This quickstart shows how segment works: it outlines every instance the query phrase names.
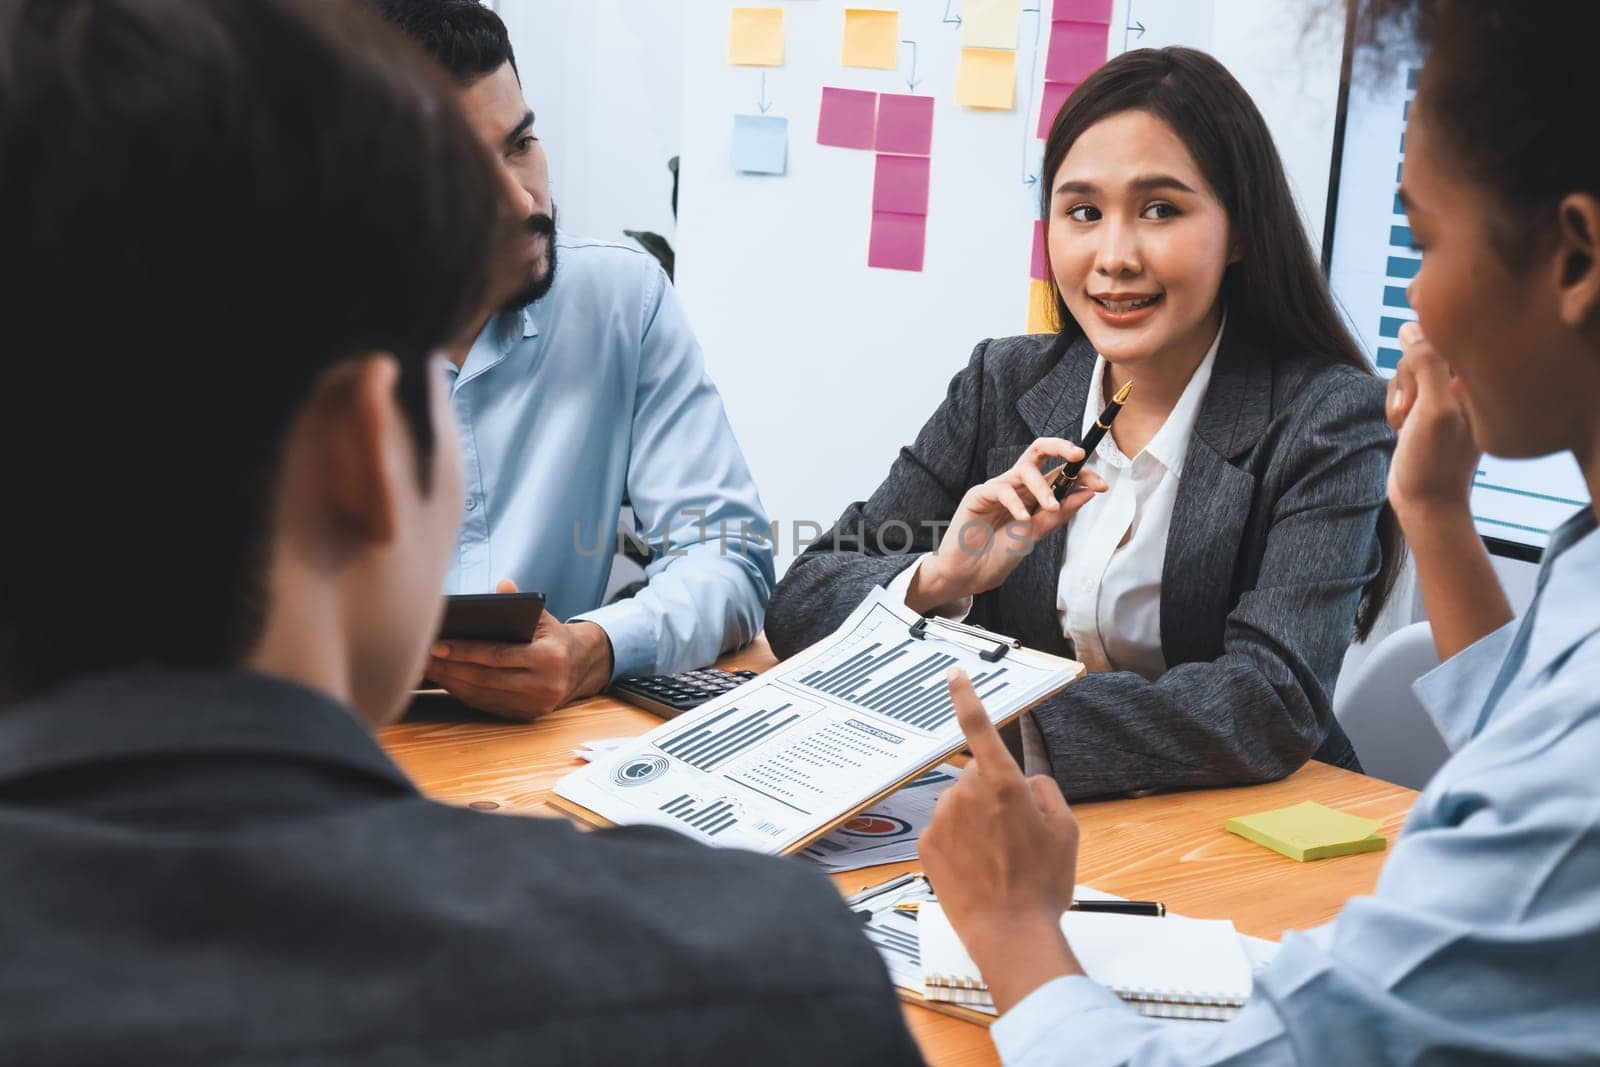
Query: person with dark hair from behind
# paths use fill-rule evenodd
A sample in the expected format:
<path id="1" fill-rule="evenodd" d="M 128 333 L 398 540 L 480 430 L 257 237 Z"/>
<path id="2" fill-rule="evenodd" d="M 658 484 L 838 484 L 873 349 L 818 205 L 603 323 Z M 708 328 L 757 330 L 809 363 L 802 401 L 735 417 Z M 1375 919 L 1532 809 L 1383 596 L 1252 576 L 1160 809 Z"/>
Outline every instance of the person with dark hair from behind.
<path id="1" fill-rule="evenodd" d="M 1414 23 L 1428 51 L 1408 117 L 1400 193 L 1423 264 L 1407 290 L 1418 321 L 1402 329 L 1403 359 L 1388 389 L 1388 416 L 1400 433 L 1387 491 L 1415 555 L 1419 583 L 1442 664 L 1415 685 L 1455 752 L 1420 794 L 1371 896 L 1353 898 L 1329 926 L 1287 938 L 1238 1019 L 1212 1029 L 1169 1034 L 1084 976 L 1058 921 L 1073 892 L 1078 826 L 1053 783 L 1023 778 L 962 677 L 950 682 L 976 763 L 941 800 L 921 843 L 924 867 L 1003 1015 L 991 1031 L 1007 1067 L 1212 1064 L 1451 1065 L 1600 1063 L 1600 608 L 1600 144 L 1592 129 L 1600 7 L 1589 0 L 1548 0 L 1535 20 L 1520 0 L 1364 0 L 1360 28 L 1388 50 L 1390 32 Z M 1573 452 L 1593 501 L 1552 533 L 1529 609 L 1515 619 L 1470 515 L 1469 491 L 1483 451 L 1513 459 Z"/>
<path id="2" fill-rule="evenodd" d="M 869 499 L 849 505 L 835 527 L 794 562 L 773 596 L 766 627 L 774 653 L 787 657 L 834 629 L 875 585 L 919 612 L 964 618 L 1033 647 L 1082 660 L 1090 674 L 1023 717 L 1018 741 L 1029 768 L 1051 773 L 1067 797 L 1255 783 L 1284 777 L 1312 758 L 1355 770 L 1358 756 L 1331 713 L 1331 691 L 1353 636 L 1365 637 L 1391 588 L 1403 548 L 1382 494 L 1394 437 L 1383 420 L 1382 385 L 1339 317 L 1311 249 L 1265 120 L 1243 88 L 1215 58 L 1189 48 L 1141 49 L 1112 59 L 1077 86 L 1054 120 L 1044 147 L 1041 205 L 1060 331 L 980 342 L 941 404 Z M 1108 402 L 1131 381 L 1130 399 L 1086 463 L 1077 489 L 1058 504 L 1040 469 L 1083 458 L 1079 443 Z"/>
<path id="3" fill-rule="evenodd" d="M 13 366 L 0 425 L 10 503 L 0 560 L 0 1062 L 22 1064 L 787 1064 L 920 1063 L 881 963 L 828 881 L 790 861 L 706 848 L 650 827 L 582 834 L 563 821 L 486 815 L 425 801 L 369 733 L 398 712 L 426 655 L 463 494 L 442 347 L 481 307 L 504 223 L 495 170 L 430 62 L 370 14 L 334 0 L 0 0 L 0 337 Z"/>
<path id="4" fill-rule="evenodd" d="M 465 509 L 444 587 L 450 594 L 524 590 L 546 593 L 548 609 L 530 645 L 450 641 L 434 647 L 427 676 L 470 706 L 522 720 L 604 689 L 615 678 L 698 668 L 759 635 L 774 579 L 770 526 L 694 334 L 663 271 L 650 255 L 637 248 L 574 237 L 558 230 L 545 153 L 523 91 L 506 26 L 479 0 L 365 0 L 446 68 L 473 129 L 498 163 L 501 182 L 515 205 L 506 253 L 497 260 L 489 308 L 449 348 L 450 399 L 463 437 L 467 479 Z M 646 585 L 630 597 L 603 605 L 625 496 L 636 528 L 651 549 Z"/>

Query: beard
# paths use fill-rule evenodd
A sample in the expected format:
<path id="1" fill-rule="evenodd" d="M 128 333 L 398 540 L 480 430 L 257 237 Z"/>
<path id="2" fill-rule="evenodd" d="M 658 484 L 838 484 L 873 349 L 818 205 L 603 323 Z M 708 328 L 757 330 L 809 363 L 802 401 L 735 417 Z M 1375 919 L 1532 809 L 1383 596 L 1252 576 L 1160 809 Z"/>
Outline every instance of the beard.
<path id="1" fill-rule="evenodd" d="M 552 205 L 550 214 L 538 213 L 528 217 L 523 223 L 522 232 L 545 237 L 545 251 L 543 264 L 534 264 L 520 286 L 502 306 L 503 311 L 516 310 L 533 303 L 547 294 L 554 282 L 557 262 L 556 233 L 556 207 Z"/>

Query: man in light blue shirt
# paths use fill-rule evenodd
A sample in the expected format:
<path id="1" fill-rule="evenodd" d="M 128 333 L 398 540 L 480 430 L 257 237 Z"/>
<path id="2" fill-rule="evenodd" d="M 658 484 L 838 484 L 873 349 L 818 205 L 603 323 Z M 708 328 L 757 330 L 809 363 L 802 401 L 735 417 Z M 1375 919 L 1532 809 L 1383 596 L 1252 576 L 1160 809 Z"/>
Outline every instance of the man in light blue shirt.
<path id="1" fill-rule="evenodd" d="M 496 274 L 505 283 L 488 305 L 501 309 L 453 354 L 452 401 L 463 444 L 467 499 L 445 590 L 453 594 L 525 589 L 547 595 L 547 614 L 530 646 L 453 641 L 435 645 L 427 676 L 469 704 L 510 717 L 528 718 L 603 689 L 614 678 L 700 667 L 758 635 L 774 578 L 768 521 L 715 387 L 704 370 L 702 353 L 662 269 L 644 251 L 557 233 L 546 162 L 522 90 L 505 27 L 494 13 L 474 0 L 372 0 L 373 4 L 447 67 L 459 87 L 458 99 L 479 137 L 500 163 L 511 214 L 510 239 Z M 615 552 L 624 493 L 637 525 L 624 534 L 649 543 L 648 583 L 630 599 L 601 605 Z"/>

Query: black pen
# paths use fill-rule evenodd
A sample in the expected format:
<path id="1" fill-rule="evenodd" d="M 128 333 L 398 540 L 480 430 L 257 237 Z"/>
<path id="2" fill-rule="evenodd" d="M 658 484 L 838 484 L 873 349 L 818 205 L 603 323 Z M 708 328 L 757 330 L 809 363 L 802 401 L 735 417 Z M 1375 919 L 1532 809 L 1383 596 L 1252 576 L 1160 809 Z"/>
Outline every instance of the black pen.
<path id="1" fill-rule="evenodd" d="M 1167 909 L 1163 903 L 1147 901 L 1099 900 L 1076 900 L 1069 906 L 1069 910 L 1088 913 L 1120 914 L 1153 917 L 1164 917 Z"/>
<path id="2" fill-rule="evenodd" d="M 1131 393 L 1133 382 L 1129 380 L 1115 395 L 1085 436 L 1081 444 L 1084 454 L 1082 459 L 1066 463 L 1055 471 L 1050 479 L 1050 484 L 1058 501 L 1063 499 L 1072 491 L 1084 465 L 1110 427 Z"/>
<path id="3" fill-rule="evenodd" d="M 1166 908 L 1163 903 L 1147 901 L 1097 900 L 1073 901 L 1068 910 L 1086 913 L 1117 914 L 1148 917 L 1166 917 Z M 918 913 L 920 902 L 912 901 L 895 905 L 894 910 L 906 913 Z"/>

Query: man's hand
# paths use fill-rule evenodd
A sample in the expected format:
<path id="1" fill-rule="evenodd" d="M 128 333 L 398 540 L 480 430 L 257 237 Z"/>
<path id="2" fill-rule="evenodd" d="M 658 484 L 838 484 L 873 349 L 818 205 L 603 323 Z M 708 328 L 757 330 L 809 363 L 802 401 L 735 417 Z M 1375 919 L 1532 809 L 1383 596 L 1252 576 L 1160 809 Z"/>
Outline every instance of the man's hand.
<path id="1" fill-rule="evenodd" d="M 1387 406 L 1388 419 L 1398 438 L 1388 481 L 1388 498 L 1403 522 L 1422 512 L 1469 513 L 1470 491 L 1481 453 L 1475 441 L 1465 408 L 1453 391 L 1451 370 L 1414 322 L 1405 324 L 1398 333 L 1404 354 L 1388 387 Z"/>
<path id="2" fill-rule="evenodd" d="M 919 846 L 924 868 L 946 915 L 981 971 L 1002 1014 L 1043 983 L 1061 975 L 1083 973 L 1061 933 L 1060 917 L 1072 902 L 1079 840 L 1078 824 L 1055 782 L 1046 776 L 1025 777 L 1000 738 L 964 672 L 952 668 L 948 685 L 973 757 L 959 781 L 940 798 Z"/>
<path id="3" fill-rule="evenodd" d="M 1043 538 L 1063 526 L 1092 496 L 1108 487 L 1094 471 L 1082 470 L 1074 490 L 1058 502 L 1039 466 L 1051 458 L 1072 461 L 1083 458 L 1083 449 L 1061 438 L 1040 438 L 1033 442 L 1010 470 L 970 489 L 963 497 L 935 553 L 922 561 L 908 591 L 907 605 L 920 612 L 998 587 Z"/>
<path id="4" fill-rule="evenodd" d="M 515 720 L 529 721 L 569 702 L 600 692 L 609 682 L 612 671 L 612 649 L 603 628 L 589 622 L 561 623 L 547 612 L 540 619 L 533 638 L 528 644 L 451 640 L 434 644 L 425 676 L 471 707 Z M 514 583 L 503 580 L 496 590 L 500 593 L 517 592 Z"/>

